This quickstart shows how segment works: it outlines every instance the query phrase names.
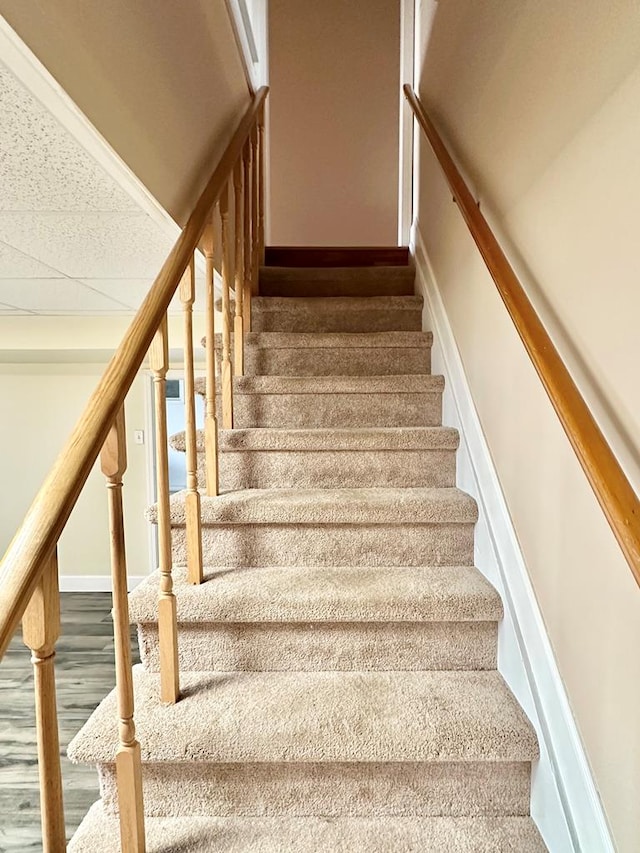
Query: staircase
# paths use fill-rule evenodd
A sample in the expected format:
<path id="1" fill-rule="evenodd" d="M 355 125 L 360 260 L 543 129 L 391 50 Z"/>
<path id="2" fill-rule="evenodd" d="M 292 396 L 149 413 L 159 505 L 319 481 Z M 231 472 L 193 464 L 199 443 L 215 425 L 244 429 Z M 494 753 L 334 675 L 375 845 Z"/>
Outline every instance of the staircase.
<path id="1" fill-rule="evenodd" d="M 476 502 L 455 487 L 456 432 L 441 425 L 443 378 L 430 375 L 431 334 L 421 332 L 421 298 L 414 296 L 410 269 L 378 267 L 335 271 L 267 268 L 261 273 L 261 296 L 252 301 L 252 329 L 246 340 L 246 375 L 235 379 L 235 429 L 220 434 L 220 497 L 201 497 L 206 584 L 187 584 L 184 495 L 172 496 L 174 578 L 178 605 L 181 701 L 170 707 L 158 703 L 158 576 L 152 576 L 130 596 L 130 615 L 137 624 L 142 665 L 135 670 L 136 726 L 142 749 L 148 851 L 456 851 L 545 851 L 529 813 L 531 764 L 538 754 L 535 733 L 496 669 L 497 629 L 503 608 L 496 592 L 473 565 Z M 72 761 L 97 764 L 102 794 L 71 841 L 70 851 L 119 851 L 114 755 L 118 744 L 116 693 L 105 699 L 68 748 Z M 184 435 L 176 435 L 173 447 L 184 449 Z"/>

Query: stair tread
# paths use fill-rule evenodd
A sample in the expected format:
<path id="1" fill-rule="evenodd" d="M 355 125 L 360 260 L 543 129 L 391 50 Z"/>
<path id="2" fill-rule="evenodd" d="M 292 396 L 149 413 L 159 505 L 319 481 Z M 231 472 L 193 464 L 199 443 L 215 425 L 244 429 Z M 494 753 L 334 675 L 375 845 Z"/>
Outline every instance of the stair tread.
<path id="1" fill-rule="evenodd" d="M 370 488 L 295 489 L 290 488 L 248 489 L 226 492 L 214 497 L 201 495 L 201 510 L 202 524 L 342 524 L 401 524 L 476 523 L 478 516 L 477 504 L 471 496 L 456 488 L 435 488 L 423 487 L 401 488 Z M 185 525 L 185 490 L 171 495 L 171 522 L 175 525 Z M 147 519 L 153 523 L 157 521 L 157 507 L 153 505 L 147 509 Z"/>
<path id="2" fill-rule="evenodd" d="M 252 312 L 263 314 L 268 313 L 290 313 L 322 315 L 326 311 L 333 312 L 338 308 L 342 311 L 361 313 L 393 310 L 417 312 L 422 310 L 424 301 L 421 295 L 379 295 L 375 296 L 256 296 L 252 298 Z M 215 303 L 216 310 L 221 310 L 222 302 L 221 296 Z M 233 297 L 230 301 L 231 309 L 236 305 Z"/>
<path id="3" fill-rule="evenodd" d="M 323 309 L 333 310 L 337 307 L 346 310 L 366 311 L 371 310 L 379 311 L 388 309 L 399 310 L 421 310 L 423 305 L 423 297 L 414 295 L 387 295 L 383 296 L 374 296 L 354 297 L 348 296 L 326 297 L 254 297 L 252 301 L 252 309 L 264 312 L 286 312 L 302 310 L 311 313 L 321 313 Z"/>
<path id="4" fill-rule="evenodd" d="M 419 850 L 453 853 L 499 853 L 506 850 L 517 850 L 521 853 L 542 853 L 547 849 L 530 817 L 415 818 L 385 816 L 380 818 L 262 817 L 202 817 L 191 816 L 167 818 L 149 817 L 145 821 L 148 853 L 165 853 L 169 850 L 196 853 L 309 853 L 351 853 L 362 849 L 372 853 L 406 853 Z M 120 853 L 118 820 L 106 814 L 99 800 L 91 808 L 69 846 L 69 853 Z"/>
<path id="5" fill-rule="evenodd" d="M 364 348 L 369 349 L 384 348 L 413 348 L 430 349 L 433 342 L 432 332 L 398 331 L 380 332 L 250 332 L 245 337 L 245 346 L 264 349 Z M 216 333 L 216 346 L 222 346 L 222 334 Z M 201 345 L 206 346 L 206 338 L 204 338 Z"/>
<path id="6" fill-rule="evenodd" d="M 198 587 L 188 583 L 184 566 L 173 569 L 179 621 L 192 623 L 231 622 L 392 622 L 497 621 L 503 614 L 500 596 L 475 567 L 263 567 L 247 569 L 205 568 L 206 583 Z M 128 596 L 131 622 L 157 623 L 159 572 L 154 572 Z"/>
<path id="7" fill-rule="evenodd" d="M 359 375 L 301 376 L 279 375 L 243 376 L 234 378 L 234 390 L 236 394 L 305 394 L 309 395 L 326 394 L 360 394 L 364 395 L 410 393 L 420 394 L 441 392 L 444 388 L 444 380 L 442 376 L 427 374 L 395 374 L 378 376 Z M 195 380 L 195 391 L 203 396 L 206 392 L 206 380 L 201 377 Z"/>
<path id="8" fill-rule="evenodd" d="M 388 450 L 456 450 L 459 444 L 459 432 L 451 427 L 366 427 L 362 428 L 300 428 L 296 429 L 280 428 L 257 428 L 226 430 L 219 430 L 219 446 L 222 451 L 227 452 L 246 450 L 285 450 L 300 451 L 323 450 L 329 452 L 345 450 L 365 451 Z M 171 436 L 170 443 L 175 450 L 184 452 L 186 448 L 186 434 L 182 431 Z M 204 452 L 204 430 L 198 430 L 196 434 L 198 452 Z"/>
<path id="9" fill-rule="evenodd" d="M 390 278 L 405 280 L 413 282 L 415 275 L 415 270 L 412 266 L 390 265 L 361 266 L 299 267 L 269 265 L 260 267 L 259 272 L 260 280 L 280 281 L 306 281 L 310 280 L 333 281 L 384 281 Z"/>
<path id="10" fill-rule="evenodd" d="M 309 672 L 226 672 L 182 673 L 181 678 L 181 700 L 174 706 L 159 703 L 159 676 L 135 666 L 134 673 L 137 736 L 141 744 L 143 762 L 198 762 L 221 763 L 252 762 L 350 762 L 460 762 L 477 761 L 526 762 L 539 756 L 535 731 L 497 671 Z M 82 763 L 113 763 L 118 745 L 116 690 L 106 697 L 67 748 L 70 760 Z"/>

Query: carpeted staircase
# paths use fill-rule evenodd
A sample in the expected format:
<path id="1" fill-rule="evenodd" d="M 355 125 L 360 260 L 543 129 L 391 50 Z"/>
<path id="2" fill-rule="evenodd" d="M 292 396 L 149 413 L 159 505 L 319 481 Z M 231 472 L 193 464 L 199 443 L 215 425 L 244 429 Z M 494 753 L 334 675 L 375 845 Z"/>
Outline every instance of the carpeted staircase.
<path id="1" fill-rule="evenodd" d="M 497 626 L 503 612 L 498 594 L 473 566 L 475 500 L 455 488 L 456 431 L 441 426 L 442 377 L 430 375 L 431 334 L 421 332 L 421 298 L 415 296 L 409 269 L 265 270 L 261 278 L 263 296 L 253 300 L 253 332 L 247 337 L 246 376 L 235 380 L 235 431 L 221 432 L 221 497 L 201 499 L 207 583 L 198 588 L 185 583 L 185 504 L 180 493 L 172 498 L 173 546 L 179 623 L 182 700 L 172 707 L 158 701 L 157 574 L 130 595 L 131 614 L 138 627 L 142 664 L 135 672 L 136 726 L 142 749 L 149 850 L 228 853 L 334 851 L 478 853 L 546 850 L 529 815 L 531 764 L 538 754 L 535 732 L 496 670 Z M 98 765 L 103 799 L 91 810 L 68 849 L 106 853 L 119 850 L 114 756 L 117 744 L 116 701 L 114 693 L 106 698 L 68 748 L 71 760 Z M 176 435 L 173 447 L 184 449 L 184 435 Z"/>

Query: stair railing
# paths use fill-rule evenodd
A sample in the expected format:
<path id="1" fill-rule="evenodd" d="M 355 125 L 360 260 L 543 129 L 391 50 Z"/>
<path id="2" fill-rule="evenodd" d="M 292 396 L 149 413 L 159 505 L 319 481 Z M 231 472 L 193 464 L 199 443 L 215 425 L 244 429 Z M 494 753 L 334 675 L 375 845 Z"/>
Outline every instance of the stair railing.
<path id="1" fill-rule="evenodd" d="M 559 354 L 507 258 L 497 241 L 429 116 L 411 86 L 405 85 L 402 90 L 439 163 L 459 209 L 494 281 L 519 335 L 548 395 L 571 444 L 636 580 L 640 585 L 640 501 Z"/>
<path id="2" fill-rule="evenodd" d="M 187 484 L 185 497 L 188 579 L 195 584 L 203 582 L 200 492 L 198 488 L 192 314 L 196 296 L 194 253 L 201 247 L 206 258 L 206 406 L 205 429 L 207 495 L 218 495 L 218 427 L 216 409 L 214 310 L 214 255 L 217 239 L 215 209 L 219 208 L 223 303 L 222 415 L 224 427 L 233 425 L 230 290 L 235 286 L 234 354 L 242 373 L 244 333 L 250 331 L 251 297 L 257 291 L 258 267 L 264 252 L 264 151 L 264 106 L 268 90 L 265 86 L 255 94 L 180 235 L 90 399 L 71 436 L 50 471 L 0 564 L 0 660 L 22 619 L 24 643 L 31 649 L 34 675 L 43 849 L 46 853 L 63 853 L 66 844 L 54 669 L 55 649 L 60 630 L 57 548 L 60 537 L 98 456 L 107 485 L 110 539 L 119 741 L 116 762 L 122 851 L 128 853 L 145 851 L 145 836 L 140 747 L 135 733 L 122 488 L 127 461 L 124 404 L 129 390 L 148 353 L 155 392 L 157 502 L 160 584 L 158 607 L 161 701 L 174 704 L 180 697 L 178 658 L 176 601 L 173 588 L 166 407 L 166 377 L 169 366 L 167 310 L 178 287 L 184 320 L 185 419 Z M 234 202 L 233 222 L 228 221 L 231 196 Z M 231 254 L 231 228 L 236 252 Z"/>

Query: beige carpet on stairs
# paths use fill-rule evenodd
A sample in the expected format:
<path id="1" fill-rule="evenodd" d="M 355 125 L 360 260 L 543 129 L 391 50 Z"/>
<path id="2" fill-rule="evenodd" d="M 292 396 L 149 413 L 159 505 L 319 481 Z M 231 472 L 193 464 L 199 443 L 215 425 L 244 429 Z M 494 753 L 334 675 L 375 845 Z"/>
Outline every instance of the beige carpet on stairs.
<path id="1" fill-rule="evenodd" d="M 189 818 L 147 819 L 149 849 L 155 853 L 281 853 L 287 851 L 298 853 L 355 853 L 359 851 L 370 853 L 425 853 L 500 853 L 522 851 L 542 853 L 545 849 L 530 819 L 519 817 L 491 818 L 343 818 Z M 118 853 L 117 824 L 114 818 L 105 818 L 98 803 L 93 808 L 70 848 L 68 853 Z"/>
<path id="2" fill-rule="evenodd" d="M 539 753 L 534 730 L 496 669 L 498 624 L 503 610 L 497 593 L 473 565 L 476 503 L 455 486 L 456 431 L 442 426 L 443 378 L 430 375 L 431 334 L 421 332 L 422 299 L 407 294 L 408 271 L 390 273 L 385 296 L 339 295 L 374 292 L 385 280 L 384 270 L 266 272 L 270 292 L 293 294 L 254 299 L 254 330 L 247 339 L 247 376 L 235 379 L 235 431 L 220 431 L 222 495 L 201 498 L 206 582 L 197 588 L 186 581 L 184 494 L 170 500 L 183 698 L 173 707 L 158 701 L 157 572 L 130 595 L 130 613 L 138 628 L 142 665 L 135 670 L 136 724 L 142 752 L 149 852 L 318 853 L 325 851 L 472 853 L 537 853 L 546 849 L 529 815 L 531 768 Z M 117 732 L 115 693 L 109 694 L 69 746 L 70 759 L 98 766 L 102 798 L 91 810 L 68 849 L 74 852 L 118 851 L 115 759 Z M 198 435 L 199 479 L 204 484 L 203 437 Z M 184 451 L 184 433 L 171 438 L 175 449 Z M 315 280 L 320 297 L 307 296 Z"/>

